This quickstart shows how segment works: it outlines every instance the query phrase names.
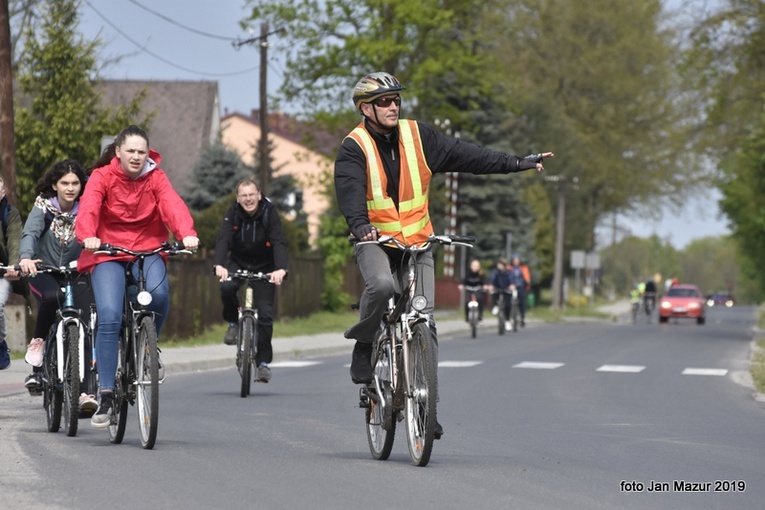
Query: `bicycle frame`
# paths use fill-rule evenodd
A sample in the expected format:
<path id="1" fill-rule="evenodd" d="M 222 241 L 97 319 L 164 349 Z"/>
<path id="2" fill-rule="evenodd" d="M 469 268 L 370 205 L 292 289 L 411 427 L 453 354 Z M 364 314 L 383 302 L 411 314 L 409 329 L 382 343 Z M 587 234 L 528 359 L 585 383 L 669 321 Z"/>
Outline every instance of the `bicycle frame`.
<path id="1" fill-rule="evenodd" d="M 435 348 L 435 338 L 431 339 L 427 298 L 417 293 L 418 271 L 418 255 L 428 251 L 434 243 L 470 245 L 474 238 L 451 236 L 432 236 L 422 245 L 407 246 L 390 236 L 383 236 L 376 241 L 366 242 L 394 246 L 401 251 L 401 263 L 391 268 L 400 297 L 391 296 L 388 301 L 388 308 L 383 317 L 381 331 L 373 343 L 372 364 L 375 368 L 373 381 L 360 389 L 360 407 L 367 408 L 367 435 L 373 456 L 380 460 L 388 459 L 395 432 L 395 420 L 406 419 L 408 445 L 412 463 L 418 466 L 426 466 L 430 457 L 435 431 L 437 388 L 437 372 Z"/>
<path id="2" fill-rule="evenodd" d="M 257 334 L 258 310 L 254 306 L 254 293 L 253 284 L 257 281 L 271 282 L 270 278 L 267 274 L 260 272 L 256 273 L 245 270 L 238 270 L 229 276 L 228 280 L 238 279 L 243 281 L 243 302 L 238 309 L 237 342 L 237 353 L 236 362 L 241 378 L 240 397 L 245 398 L 250 394 L 251 372 L 254 365 L 257 352 Z M 245 335 L 245 322 L 252 320 L 252 331 L 250 335 Z"/>
<path id="3" fill-rule="evenodd" d="M 158 426 L 159 393 L 158 387 L 165 380 L 159 378 L 158 372 L 159 362 L 156 330 L 154 320 L 154 313 L 147 308 L 152 301 L 152 295 L 146 288 L 144 265 L 147 257 L 163 252 L 173 255 L 192 252 L 184 249 L 180 243 L 173 244 L 165 243 L 160 247 L 150 251 L 138 252 L 116 246 L 102 245 L 97 252 L 112 255 L 124 253 L 133 257 L 125 269 L 126 273 L 122 323 L 119 345 L 114 393 L 115 400 L 114 411 L 109 427 L 111 443 L 121 443 L 125 431 L 127 411 L 127 404 L 136 405 L 138 415 L 140 439 L 143 449 L 152 449 L 155 444 Z M 137 264 L 137 277 L 132 276 L 131 264 Z M 137 293 L 131 294 L 134 286 Z"/>

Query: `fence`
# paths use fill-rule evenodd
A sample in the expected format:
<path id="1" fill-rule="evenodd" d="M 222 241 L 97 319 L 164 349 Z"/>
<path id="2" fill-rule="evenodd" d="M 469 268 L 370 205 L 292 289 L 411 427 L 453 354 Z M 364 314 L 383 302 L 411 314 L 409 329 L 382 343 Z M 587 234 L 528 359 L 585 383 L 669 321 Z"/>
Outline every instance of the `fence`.
<path id="1" fill-rule="evenodd" d="M 163 329 L 163 338 L 185 338 L 198 335 L 210 326 L 222 322 L 222 306 L 220 296 L 220 284 L 212 272 L 213 260 L 211 256 L 171 258 L 168 262 L 168 274 L 171 292 L 171 307 Z M 323 259 L 314 257 L 291 257 L 288 279 L 278 288 L 276 294 L 275 317 L 291 317 L 306 316 L 320 309 L 323 284 Z"/>
<path id="2" fill-rule="evenodd" d="M 171 298 L 170 312 L 163 328 L 163 338 L 186 338 L 199 335 L 212 325 L 222 323 L 222 306 L 220 298 L 220 283 L 212 273 L 213 257 L 200 255 L 195 257 L 175 257 L 168 260 L 168 275 L 170 280 Z M 288 278 L 276 291 L 275 317 L 303 317 L 320 310 L 324 273 L 324 259 L 319 257 L 291 257 Z M 460 298 L 456 279 L 439 276 L 436 280 L 436 308 L 459 308 Z M 355 263 L 352 259 L 344 270 L 344 291 L 350 295 L 352 301 L 358 300 L 365 285 Z"/>

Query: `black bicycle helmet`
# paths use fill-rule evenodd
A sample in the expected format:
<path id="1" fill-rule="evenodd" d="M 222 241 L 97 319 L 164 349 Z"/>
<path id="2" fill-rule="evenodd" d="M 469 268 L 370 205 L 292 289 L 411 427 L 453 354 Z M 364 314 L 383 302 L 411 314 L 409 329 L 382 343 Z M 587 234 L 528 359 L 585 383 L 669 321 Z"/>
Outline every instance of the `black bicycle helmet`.
<path id="1" fill-rule="evenodd" d="M 360 80 L 354 88 L 353 97 L 353 101 L 355 107 L 358 111 L 363 103 L 370 103 L 380 97 L 388 94 L 401 92 L 404 88 L 396 77 L 386 72 L 376 72 L 367 75 Z"/>

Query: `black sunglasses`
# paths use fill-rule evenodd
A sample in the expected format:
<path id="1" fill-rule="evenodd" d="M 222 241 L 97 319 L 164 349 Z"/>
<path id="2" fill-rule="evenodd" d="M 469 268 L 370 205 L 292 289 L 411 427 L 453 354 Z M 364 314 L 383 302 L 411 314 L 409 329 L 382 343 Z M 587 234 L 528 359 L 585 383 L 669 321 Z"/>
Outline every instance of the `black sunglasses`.
<path id="1" fill-rule="evenodd" d="M 374 101 L 374 105 L 378 107 L 385 108 L 390 107 L 391 103 L 395 103 L 399 107 L 401 103 L 401 96 L 396 96 L 394 97 L 390 97 L 380 98 Z"/>

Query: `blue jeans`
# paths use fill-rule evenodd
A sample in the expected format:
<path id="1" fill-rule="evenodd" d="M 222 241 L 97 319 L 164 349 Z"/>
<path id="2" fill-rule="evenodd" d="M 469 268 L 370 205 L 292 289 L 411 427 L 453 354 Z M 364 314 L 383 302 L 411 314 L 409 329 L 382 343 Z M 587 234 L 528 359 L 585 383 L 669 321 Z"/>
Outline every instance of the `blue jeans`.
<path id="1" fill-rule="evenodd" d="M 97 319 L 96 352 L 100 386 L 101 390 L 114 391 L 115 377 L 117 365 L 120 329 L 122 321 L 126 276 L 126 267 L 130 267 L 133 275 L 137 276 L 137 264 L 113 261 L 106 261 L 94 267 L 91 277 L 91 283 L 97 307 Z M 160 332 L 169 308 L 169 286 L 165 264 L 159 254 L 145 258 L 144 273 L 146 281 L 146 289 L 152 294 L 152 301 L 148 308 L 155 313 L 155 322 L 158 336 Z"/>

